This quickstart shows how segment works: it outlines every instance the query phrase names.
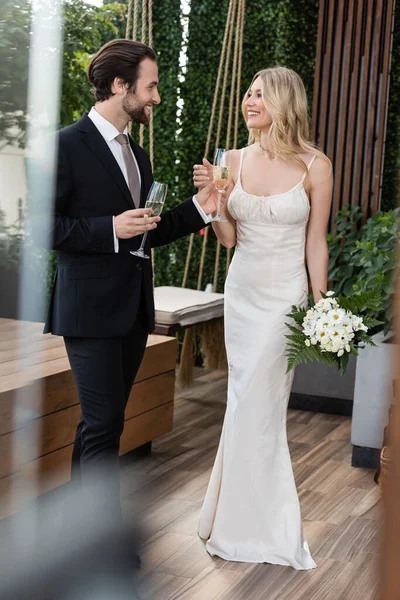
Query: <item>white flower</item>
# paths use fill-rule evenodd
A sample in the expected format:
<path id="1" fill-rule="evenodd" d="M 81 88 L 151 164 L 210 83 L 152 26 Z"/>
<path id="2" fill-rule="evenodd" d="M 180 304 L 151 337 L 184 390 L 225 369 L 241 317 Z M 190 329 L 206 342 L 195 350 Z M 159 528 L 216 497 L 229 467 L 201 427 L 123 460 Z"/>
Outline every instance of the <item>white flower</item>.
<path id="1" fill-rule="evenodd" d="M 326 297 L 327 296 L 329 297 L 334 295 L 336 293 L 333 291 L 329 291 L 326 293 Z"/>
<path id="2" fill-rule="evenodd" d="M 329 318 L 331 322 L 337 323 L 344 324 L 347 315 L 345 310 L 340 308 L 336 308 L 329 311 Z"/>
<path id="3" fill-rule="evenodd" d="M 319 301 L 316 306 L 321 310 L 325 312 L 330 310 L 331 308 L 331 302 L 328 298 L 324 299 L 319 300 Z"/>
<path id="4" fill-rule="evenodd" d="M 333 308 L 338 306 L 337 300 L 334 298 L 326 297 L 328 298 L 321 298 L 316 304 L 314 308 L 319 312 L 327 312 Z"/>
<path id="5" fill-rule="evenodd" d="M 311 338 L 311 343 L 312 345 L 316 345 L 318 340 L 314 337 Z"/>
<path id="6" fill-rule="evenodd" d="M 329 337 L 332 337 L 334 333 L 334 329 L 326 319 L 322 319 L 317 323 L 316 330 L 316 337 L 321 336 L 322 332 L 323 334 Z"/>
<path id="7" fill-rule="evenodd" d="M 314 329 L 314 327 L 309 325 L 303 325 L 303 333 L 308 337 L 313 337 Z"/>
<path id="8" fill-rule="evenodd" d="M 305 339 L 305 344 L 308 348 L 311 344 L 311 343 L 309 339 L 307 339 L 309 338 Z"/>
<path id="9" fill-rule="evenodd" d="M 329 318 L 327 313 L 321 313 L 318 317 L 315 322 L 315 326 L 318 327 L 327 327 L 329 324 Z"/>
<path id="10" fill-rule="evenodd" d="M 344 350 L 342 349 L 338 351 L 337 356 L 340 357 L 344 354 Z"/>
<path id="11" fill-rule="evenodd" d="M 356 331 L 360 331 L 360 330 L 364 331 L 368 331 L 368 327 L 367 327 L 364 325 L 362 317 L 359 317 L 355 315 L 353 315 L 352 318 L 352 322 L 353 330 Z"/>
<path id="12" fill-rule="evenodd" d="M 320 339 L 320 341 L 321 345 L 325 346 L 330 343 L 329 337 L 326 333 L 322 331 L 319 335 Z"/>
<path id="13" fill-rule="evenodd" d="M 347 352 L 350 352 L 350 345 L 348 344 L 346 344 L 345 349 Z"/>

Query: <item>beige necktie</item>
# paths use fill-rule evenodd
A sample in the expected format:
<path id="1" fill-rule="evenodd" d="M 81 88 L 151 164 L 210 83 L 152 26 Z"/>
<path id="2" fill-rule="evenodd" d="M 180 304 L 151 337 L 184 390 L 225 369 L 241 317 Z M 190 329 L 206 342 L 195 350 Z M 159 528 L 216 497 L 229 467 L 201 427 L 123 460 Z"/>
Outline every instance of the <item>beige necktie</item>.
<path id="1" fill-rule="evenodd" d="M 136 209 L 140 207 L 140 184 L 138 171 L 130 146 L 128 136 L 125 134 L 119 134 L 114 139 L 121 145 L 123 158 L 126 168 L 128 176 L 128 186 Z"/>

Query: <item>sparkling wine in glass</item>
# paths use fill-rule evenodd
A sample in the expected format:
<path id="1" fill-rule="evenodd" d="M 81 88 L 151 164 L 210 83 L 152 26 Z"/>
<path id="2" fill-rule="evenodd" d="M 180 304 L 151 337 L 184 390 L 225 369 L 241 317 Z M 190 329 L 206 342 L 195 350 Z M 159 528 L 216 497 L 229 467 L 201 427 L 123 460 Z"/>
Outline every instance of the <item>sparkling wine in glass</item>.
<path id="1" fill-rule="evenodd" d="M 151 208 L 152 212 L 151 216 L 159 216 L 163 209 L 167 193 L 168 188 L 167 184 L 165 184 L 154 181 L 151 187 L 146 200 L 145 208 Z M 141 244 L 139 249 L 135 251 L 130 251 L 131 254 L 138 257 L 146 259 L 150 259 L 150 256 L 146 255 L 144 251 L 144 248 L 147 237 L 148 231 L 146 231 L 143 236 Z"/>
<path id="2" fill-rule="evenodd" d="M 215 154 L 213 169 L 213 181 L 218 193 L 217 214 L 212 220 L 218 222 L 227 222 L 227 220 L 222 217 L 220 212 L 222 191 L 228 186 L 229 172 L 228 150 L 224 149 L 218 148 Z"/>

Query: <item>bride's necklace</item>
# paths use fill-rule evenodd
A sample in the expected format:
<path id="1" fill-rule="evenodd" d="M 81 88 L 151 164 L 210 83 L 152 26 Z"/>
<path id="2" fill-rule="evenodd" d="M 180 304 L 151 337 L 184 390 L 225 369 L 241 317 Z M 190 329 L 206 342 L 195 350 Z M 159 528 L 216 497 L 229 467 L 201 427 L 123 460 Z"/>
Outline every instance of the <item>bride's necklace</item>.
<path id="1" fill-rule="evenodd" d="M 275 155 L 268 149 L 263 147 L 260 141 L 258 141 L 259 146 L 263 154 L 266 154 L 270 157 L 268 158 L 274 159 L 275 157 Z"/>

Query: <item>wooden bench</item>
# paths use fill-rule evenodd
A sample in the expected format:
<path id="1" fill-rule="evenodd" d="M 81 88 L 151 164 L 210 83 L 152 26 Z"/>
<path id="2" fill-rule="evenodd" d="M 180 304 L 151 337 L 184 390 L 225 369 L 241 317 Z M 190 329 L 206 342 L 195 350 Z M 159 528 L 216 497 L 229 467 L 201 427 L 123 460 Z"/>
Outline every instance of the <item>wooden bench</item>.
<path id="1" fill-rule="evenodd" d="M 42 494 L 68 481 L 70 474 L 70 463 L 76 426 L 80 417 L 80 408 L 76 389 L 62 337 L 42 334 L 43 324 L 4 319 L 0 320 L 0 518 L 17 510 L 19 506 L 18 500 L 24 497 Z M 148 341 L 143 361 L 135 381 L 127 407 L 120 454 L 124 454 L 139 447 L 172 430 L 175 379 L 176 339 L 152 334 Z"/>

